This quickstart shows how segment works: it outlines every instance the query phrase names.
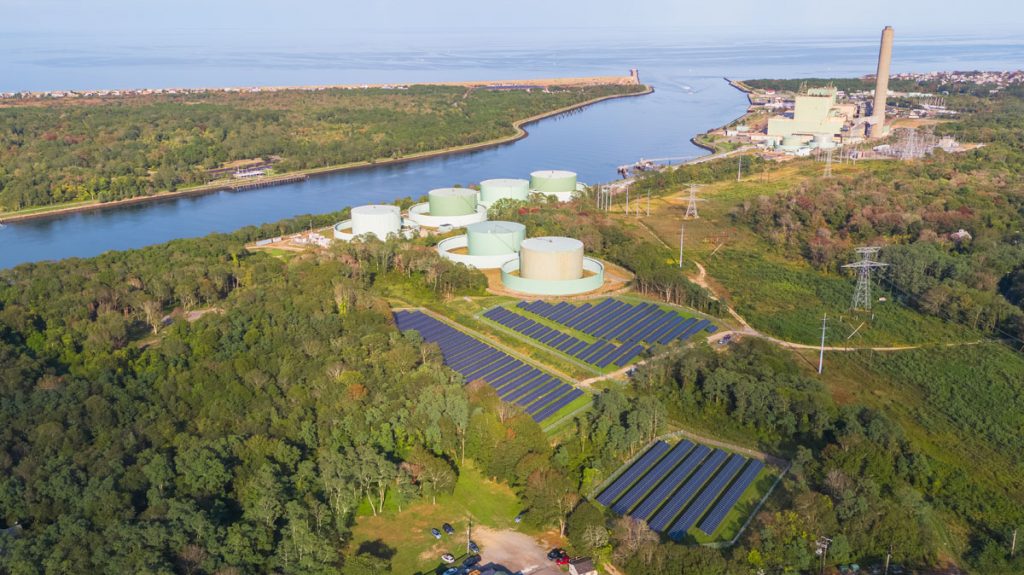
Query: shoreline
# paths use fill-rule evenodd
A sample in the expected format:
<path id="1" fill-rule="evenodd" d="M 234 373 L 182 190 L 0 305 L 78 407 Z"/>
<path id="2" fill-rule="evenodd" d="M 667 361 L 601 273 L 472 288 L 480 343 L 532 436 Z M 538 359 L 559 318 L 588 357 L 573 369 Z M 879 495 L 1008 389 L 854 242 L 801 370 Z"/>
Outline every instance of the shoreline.
<path id="1" fill-rule="evenodd" d="M 749 115 L 749 106 L 751 102 L 750 94 L 753 91 L 741 81 L 722 77 L 731 87 L 746 95 L 748 102 L 748 109 L 739 116 L 731 120 L 724 125 L 710 128 L 701 133 L 692 136 L 689 140 L 693 145 L 710 152 L 712 156 L 721 154 L 722 155 L 728 154 L 732 152 L 722 152 L 712 145 L 700 141 L 699 138 L 706 135 L 712 131 L 721 129 L 730 124 L 741 120 Z"/>
<path id="2" fill-rule="evenodd" d="M 337 173 L 380 166 L 396 165 L 452 155 L 485 150 L 516 142 L 528 136 L 527 126 L 558 115 L 577 110 L 608 100 L 648 95 L 654 92 L 653 86 L 644 85 L 644 91 L 602 96 L 512 122 L 514 133 L 508 136 L 476 143 L 390 158 L 366 160 L 352 163 L 293 171 L 258 180 L 247 180 L 210 183 L 171 192 L 161 192 L 151 195 L 104 202 L 93 202 L 76 205 L 66 205 L 49 209 L 42 208 L 37 212 L 0 214 L 0 223 L 4 224 L 41 219 L 58 218 L 78 213 L 121 207 L 137 204 L 172 200 L 183 197 L 211 194 L 257 184 L 269 186 L 291 182 L 299 178 Z"/>

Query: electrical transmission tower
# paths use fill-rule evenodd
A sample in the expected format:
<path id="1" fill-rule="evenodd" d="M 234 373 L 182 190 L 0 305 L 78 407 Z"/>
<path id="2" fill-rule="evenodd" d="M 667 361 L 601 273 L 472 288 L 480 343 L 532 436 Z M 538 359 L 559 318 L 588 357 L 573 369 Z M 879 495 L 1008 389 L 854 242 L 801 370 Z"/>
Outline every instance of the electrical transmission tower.
<path id="1" fill-rule="evenodd" d="M 846 268 L 856 269 L 858 274 L 857 281 L 852 301 L 852 309 L 870 311 L 872 302 L 871 291 L 871 271 L 876 268 L 888 267 L 888 264 L 879 262 L 872 259 L 880 251 L 880 247 L 860 247 L 855 250 L 861 257 L 860 261 L 842 266 Z"/>
<path id="2" fill-rule="evenodd" d="M 826 150 L 826 155 L 824 173 L 824 178 L 830 178 L 832 175 L 833 151 L 831 147 Z"/>
<path id="3" fill-rule="evenodd" d="M 696 196 L 698 188 L 697 184 L 691 184 L 690 189 L 689 200 L 684 218 L 687 219 L 698 219 L 699 217 L 697 207 L 697 202 L 700 201 Z"/>

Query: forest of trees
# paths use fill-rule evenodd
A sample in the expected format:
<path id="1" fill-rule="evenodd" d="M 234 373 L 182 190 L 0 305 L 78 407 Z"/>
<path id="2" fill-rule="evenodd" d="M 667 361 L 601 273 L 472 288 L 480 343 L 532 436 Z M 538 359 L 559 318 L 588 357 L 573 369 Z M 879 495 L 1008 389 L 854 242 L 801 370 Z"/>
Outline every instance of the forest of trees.
<path id="1" fill-rule="evenodd" d="M 497 91 L 437 86 L 414 86 L 404 90 L 373 89 L 355 90 L 336 89 L 238 93 L 221 92 L 48 102 L 10 103 L 0 107 L 0 210 L 8 211 L 76 200 L 108 201 L 141 196 L 209 181 L 208 170 L 236 160 L 275 159 L 274 170 L 289 171 L 388 158 L 484 141 L 513 134 L 512 122 L 606 95 L 637 92 L 642 86 L 602 86 L 525 91 Z"/>

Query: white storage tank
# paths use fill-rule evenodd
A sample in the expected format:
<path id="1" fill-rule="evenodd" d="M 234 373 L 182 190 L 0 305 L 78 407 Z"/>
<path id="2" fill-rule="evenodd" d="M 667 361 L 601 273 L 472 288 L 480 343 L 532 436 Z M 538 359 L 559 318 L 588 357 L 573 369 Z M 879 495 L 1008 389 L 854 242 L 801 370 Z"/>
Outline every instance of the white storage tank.
<path id="1" fill-rule="evenodd" d="M 391 234 L 399 234 L 402 224 L 401 212 L 399 206 L 387 205 L 364 205 L 351 209 L 352 234 L 356 236 L 371 233 L 383 241 Z"/>
<path id="2" fill-rule="evenodd" d="M 530 176 L 530 189 L 535 192 L 550 194 L 572 193 L 576 190 L 577 180 L 577 173 L 563 170 L 541 170 L 532 172 Z"/>
<path id="3" fill-rule="evenodd" d="M 532 280 L 555 281 L 580 279 L 583 274 L 583 266 L 584 246 L 582 242 L 574 238 L 562 237 L 538 237 L 524 240 L 520 246 L 519 276 L 523 278 Z"/>
<path id="4" fill-rule="evenodd" d="M 527 200 L 529 195 L 530 181 L 523 179 L 510 179 L 502 178 L 500 179 L 489 179 L 480 182 L 480 202 L 488 206 L 502 199 Z"/>

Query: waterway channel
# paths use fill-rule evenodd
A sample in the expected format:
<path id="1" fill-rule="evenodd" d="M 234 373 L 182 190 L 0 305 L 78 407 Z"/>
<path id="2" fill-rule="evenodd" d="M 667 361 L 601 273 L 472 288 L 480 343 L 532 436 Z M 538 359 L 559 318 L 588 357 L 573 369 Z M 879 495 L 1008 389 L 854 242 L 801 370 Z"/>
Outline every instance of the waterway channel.
<path id="1" fill-rule="evenodd" d="M 624 74 L 632 65 L 640 68 L 642 81 L 656 87 L 652 95 L 607 101 L 529 126 L 529 138 L 491 149 L 390 166 L 383 166 L 313 177 L 303 182 L 243 192 L 224 192 L 74 214 L 55 218 L 11 223 L 0 231 L 0 269 L 34 261 L 96 255 L 105 251 L 141 247 L 184 237 L 194 237 L 311 213 L 321 213 L 370 202 L 388 202 L 403 197 L 418 197 L 435 187 L 472 184 L 488 178 L 525 177 L 536 169 L 568 169 L 578 172 L 581 180 L 590 183 L 614 180 L 616 166 L 643 158 L 694 156 L 705 153 L 688 142 L 694 134 L 725 123 L 743 113 L 747 99 L 723 80 L 726 75 L 739 78 L 856 75 L 872 72 L 874 38 L 857 43 L 823 43 L 811 49 L 779 45 L 621 47 L 596 51 L 519 52 L 501 57 L 465 54 L 378 68 L 353 66 L 326 76 L 320 70 L 307 70 L 309 76 L 278 78 L 294 84 L 413 81 Z M 939 45 L 930 41 L 915 48 L 912 42 L 900 47 L 893 70 L 949 69 L 950 61 L 997 70 L 1024 55 L 1023 44 Z M 161 71 L 171 76 L 166 85 L 189 85 L 186 64 Z M 230 84 L 247 84 L 237 65 L 224 74 Z M 115 79 L 120 72 L 108 59 L 102 71 Z M 105 81 L 102 73 L 91 82 Z M 141 75 L 145 83 L 158 81 Z"/>

